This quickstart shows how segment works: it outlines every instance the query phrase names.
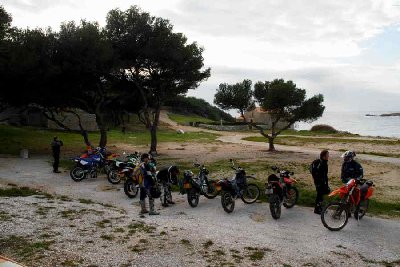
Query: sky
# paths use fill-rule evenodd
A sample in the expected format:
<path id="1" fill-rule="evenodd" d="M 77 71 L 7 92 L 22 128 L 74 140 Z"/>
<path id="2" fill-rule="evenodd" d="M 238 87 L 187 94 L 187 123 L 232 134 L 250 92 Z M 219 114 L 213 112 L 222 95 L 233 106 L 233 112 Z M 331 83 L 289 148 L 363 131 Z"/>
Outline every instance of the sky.
<path id="1" fill-rule="evenodd" d="M 199 97 L 212 103 L 215 92 L 220 83 L 235 83 L 250 78 L 253 83 L 281 78 L 294 81 L 298 87 L 306 89 L 308 97 L 321 92 L 325 98 L 324 104 L 327 111 L 400 111 L 400 0 L 355 0 L 351 1 L 327 0 L 201 0 L 107 0 L 1 0 L 0 4 L 13 16 L 13 25 L 22 28 L 51 27 L 56 31 L 62 22 L 83 19 L 99 22 L 101 26 L 105 26 L 105 18 L 108 11 L 115 8 L 124 10 L 135 4 L 153 15 L 169 19 L 174 26 L 174 31 L 184 33 L 190 42 L 196 42 L 205 49 L 203 53 L 205 66 L 211 68 L 211 77 L 196 89 L 189 91 L 188 95 Z"/>

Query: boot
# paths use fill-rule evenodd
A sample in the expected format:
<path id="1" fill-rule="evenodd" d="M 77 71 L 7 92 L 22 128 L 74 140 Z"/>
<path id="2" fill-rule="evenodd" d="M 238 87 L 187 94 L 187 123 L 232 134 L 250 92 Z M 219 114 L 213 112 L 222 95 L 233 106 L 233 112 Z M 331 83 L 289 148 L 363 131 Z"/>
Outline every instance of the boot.
<path id="1" fill-rule="evenodd" d="M 160 213 L 156 211 L 155 212 L 154 199 L 149 199 L 150 209 L 149 215 L 159 215 Z"/>
<path id="2" fill-rule="evenodd" d="M 322 208 L 321 203 L 320 203 L 316 204 L 316 205 L 314 209 L 314 213 L 316 214 L 319 214 L 320 215 L 322 211 Z"/>
<path id="3" fill-rule="evenodd" d="M 141 208 L 140 214 L 143 214 L 148 213 L 150 212 L 146 209 L 146 205 L 145 200 L 141 200 L 139 201 Z"/>

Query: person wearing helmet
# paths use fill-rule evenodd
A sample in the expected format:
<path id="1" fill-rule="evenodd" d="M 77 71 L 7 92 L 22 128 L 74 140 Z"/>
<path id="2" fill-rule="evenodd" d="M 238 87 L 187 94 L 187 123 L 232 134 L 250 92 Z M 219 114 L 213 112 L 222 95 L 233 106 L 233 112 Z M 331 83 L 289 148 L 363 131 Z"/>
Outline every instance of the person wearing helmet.
<path id="1" fill-rule="evenodd" d="M 311 165 L 311 173 L 313 178 L 317 193 L 315 203 L 314 213 L 321 214 L 322 210 L 322 206 L 323 196 L 330 193 L 330 189 L 328 183 L 328 170 L 329 150 L 323 150 L 320 154 L 320 158 L 313 161 Z"/>
<path id="2" fill-rule="evenodd" d="M 361 164 L 354 160 L 356 153 L 352 151 L 346 151 L 341 157 L 343 158 L 343 162 L 341 172 L 341 179 L 343 183 L 347 183 L 350 179 L 359 179 L 363 178 L 363 169 L 361 165 Z"/>
<path id="3" fill-rule="evenodd" d="M 142 162 L 140 166 L 142 174 L 143 174 L 143 181 L 141 185 L 140 186 L 140 196 L 141 214 L 149 213 L 149 215 L 159 215 L 159 213 L 155 210 L 154 199 L 150 193 L 151 189 L 155 184 L 153 178 L 153 172 L 155 171 L 155 167 L 150 161 L 150 155 L 145 153 L 141 155 L 141 160 Z M 150 213 L 146 208 L 146 197 L 150 198 L 149 199 L 149 201 Z"/>
<path id="4" fill-rule="evenodd" d="M 173 165 L 160 169 L 156 176 L 158 181 L 161 183 L 162 187 L 162 197 L 160 198 L 162 203 L 162 206 L 166 207 L 170 206 L 167 204 L 176 204 L 172 201 L 171 186 L 172 185 L 176 185 L 178 181 L 178 176 L 180 172 L 179 168 Z"/>

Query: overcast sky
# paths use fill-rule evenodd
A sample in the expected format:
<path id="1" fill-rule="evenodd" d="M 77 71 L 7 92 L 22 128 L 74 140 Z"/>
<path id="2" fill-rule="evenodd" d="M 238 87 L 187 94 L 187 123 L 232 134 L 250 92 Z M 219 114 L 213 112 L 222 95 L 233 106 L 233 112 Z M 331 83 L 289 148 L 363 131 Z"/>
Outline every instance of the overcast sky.
<path id="1" fill-rule="evenodd" d="M 217 0 L 145 0 L 141 1 L 111 0 L 105 1 L 91 0 L 3 0 L 0 2 L 13 17 L 13 25 L 24 28 L 47 27 L 58 29 L 61 22 L 65 21 L 85 19 L 98 22 L 104 26 L 107 12 L 114 8 L 126 9 L 132 5 L 137 5 L 154 15 L 169 19 L 174 26 L 175 31 L 183 32 L 191 41 L 195 41 L 205 48 L 204 56 L 206 66 L 212 68 L 211 77 L 197 89 L 188 94 L 203 98 L 212 103 L 215 90 L 221 82 L 234 83 L 248 78 L 254 82 L 280 78 L 293 80 L 299 87 L 307 89 L 308 95 L 324 93 L 327 111 L 400 111 L 400 0 L 373 1 L 369 0 L 356 0 L 350 1 L 340 0 Z"/>

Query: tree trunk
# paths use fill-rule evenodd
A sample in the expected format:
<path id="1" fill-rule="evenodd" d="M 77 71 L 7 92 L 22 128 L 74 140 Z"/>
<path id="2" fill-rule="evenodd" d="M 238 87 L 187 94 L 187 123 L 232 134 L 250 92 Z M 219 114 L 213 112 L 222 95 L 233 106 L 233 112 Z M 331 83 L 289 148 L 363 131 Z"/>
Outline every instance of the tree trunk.
<path id="1" fill-rule="evenodd" d="M 268 151 L 275 151 L 274 142 L 274 137 L 268 137 L 269 148 Z"/>
<path id="2" fill-rule="evenodd" d="M 150 153 L 152 156 L 156 156 L 157 154 L 157 127 L 154 125 L 150 127 L 151 139 Z"/>
<path id="3" fill-rule="evenodd" d="M 159 123 L 160 111 L 160 107 L 159 105 L 156 109 L 155 113 L 154 120 L 151 127 L 150 126 L 151 139 L 151 143 L 150 152 L 153 156 L 157 155 L 157 128 Z"/>
<path id="4" fill-rule="evenodd" d="M 245 123 L 247 123 L 247 120 L 245 116 L 244 115 L 244 111 L 240 110 L 241 115 Z"/>
<path id="5" fill-rule="evenodd" d="M 100 131 L 100 136 L 99 147 L 104 148 L 107 144 L 107 129 L 105 124 L 103 115 L 99 113 L 96 113 L 96 121 Z"/>

